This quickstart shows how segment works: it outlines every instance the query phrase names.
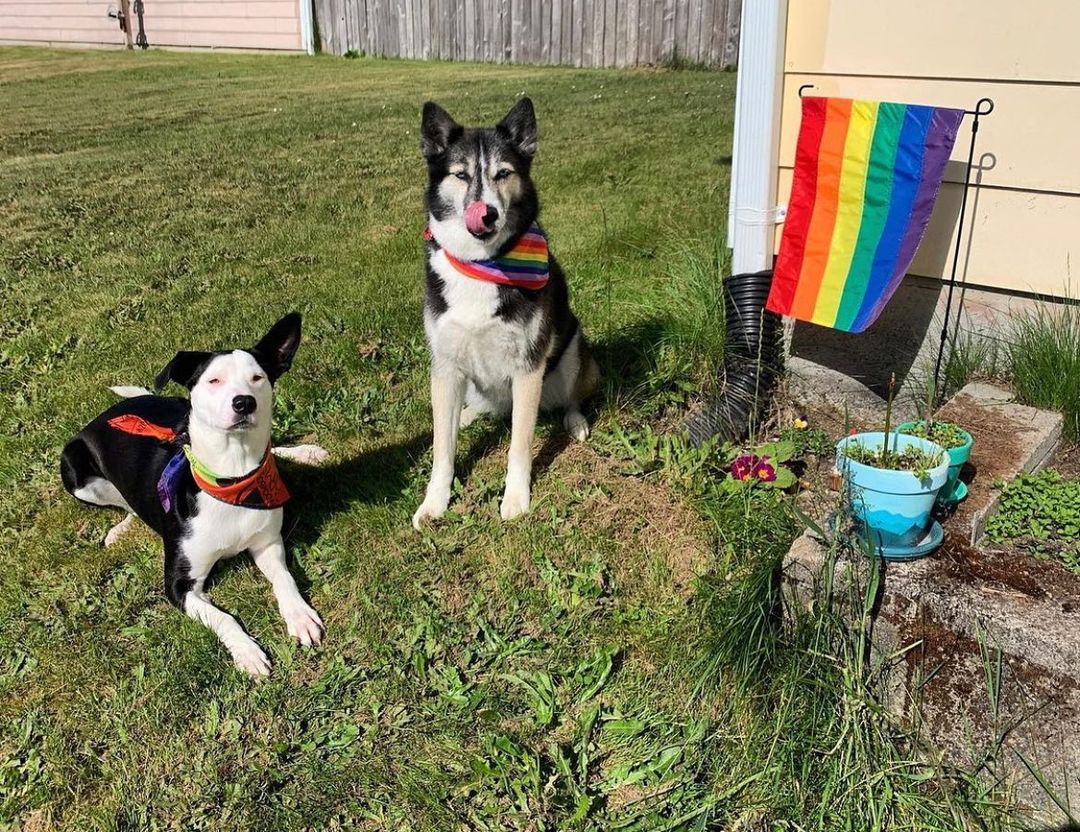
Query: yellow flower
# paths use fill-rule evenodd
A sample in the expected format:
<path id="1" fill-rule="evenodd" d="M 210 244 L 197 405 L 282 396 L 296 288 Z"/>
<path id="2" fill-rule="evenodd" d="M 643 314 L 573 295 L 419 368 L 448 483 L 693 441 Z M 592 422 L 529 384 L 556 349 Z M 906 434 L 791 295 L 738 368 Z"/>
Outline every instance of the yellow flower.
<path id="1" fill-rule="evenodd" d="M 800 430 L 804 430 L 808 428 L 808 421 L 803 417 L 796 417 L 793 421 L 792 425 L 795 429 Z"/>

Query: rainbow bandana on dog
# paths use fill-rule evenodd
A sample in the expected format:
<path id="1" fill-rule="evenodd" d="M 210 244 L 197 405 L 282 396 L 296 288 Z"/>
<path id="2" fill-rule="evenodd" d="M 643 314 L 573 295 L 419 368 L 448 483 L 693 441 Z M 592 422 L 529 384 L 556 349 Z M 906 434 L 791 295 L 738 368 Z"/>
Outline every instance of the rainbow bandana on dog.
<path id="1" fill-rule="evenodd" d="M 189 469 L 198 488 L 213 498 L 232 505 L 251 509 L 268 510 L 281 507 L 291 497 L 281 477 L 269 445 L 261 464 L 253 471 L 240 477 L 230 478 L 217 476 L 196 458 L 189 445 L 184 444 L 168 462 L 157 483 L 157 492 L 164 511 L 169 512 L 174 504 L 184 472 Z M 151 438 L 167 443 L 177 440 L 178 434 L 172 428 L 156 425 L 138 416 L 129 414 L 110 419 L 108 423 L 111 427 L 129 434 Z"/>
<path id="2" fill-rule="evenodd" d="M 533 224 L 506 253 L 496 258 L 470 261 L 460 260 L 443 249 L 448 262 L 460 273 L 471 278 L 535 291 L 545 288 L 549 279 L 549 252 L 546 238 L 538 224 Z M 432 241 L 433 235 L 429 228 L 424 233 L 425 240 Z"/>

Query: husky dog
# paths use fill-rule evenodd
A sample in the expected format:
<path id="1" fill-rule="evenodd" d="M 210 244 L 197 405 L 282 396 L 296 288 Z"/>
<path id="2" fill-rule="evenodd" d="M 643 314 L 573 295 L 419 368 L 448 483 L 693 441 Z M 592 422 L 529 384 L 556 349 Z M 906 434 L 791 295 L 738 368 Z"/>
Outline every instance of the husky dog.
<path id="1" fill-rule="evenodd" d="M 61 475 L 64 486 L 76 499 L 92 505 L 122 508 L 131 514 L 106 537 L 107 546 L 137 516 L 161 536 L 164 544 L 164 590 L 170 602 L 214 631 L 229 651 L 237 667 L 252 675 L 267 675 L 271 665 L 266 655 L 233 617 L 212 604 L 203 587 L 216 561 L 249 549 L 256 564 L 270 582 L 289 633 L 304 645 L 318 645 L 324 626 L 316 611 L 303 599 L 287 567 L 282 535 L 282 504 L 290 497 L 278 474 L 270 446 L 274 382 L 290 368 L 301 337 L 301 315 L 293 313 L 283 318 L 252 348 L 218 352 L 178 352 L 157 377 L 154 385 L 159 390 L 172 380 L 190 390 L 190 398 L 156 396 L 140 388 L 113 388 L 127 399 L 108 408 L 67 443 L 61 457 Z M 316 446 L 299 446 L 281 455 L 307 462 L 319 462 L 326 453 Z"/>
<path id="2" fill-rule="evenodd" d="M 412 518 L 414 527 L 444 514 L 449 502 L 459 428 L 481 414 L 512 415 L 506 484 L 500 514 L 506 520 L 529 511 L 533 436 L 539 408 L 562 408 L 564 427 L 578 440 L 587 439 L 589 428 L 580 406 L 599 384 L 599 370 L 569 304 L 565 275 L 547 251 L 546 240 L 537 223 L 539 203 L 529 170 L 537 147 L 537 125 L 532 101 L 523 97 L 495 128 L 464 128 L 434 102 L 424 104 L 420 145 L 428 167 L 425 328 L 432 355 L 431 388 L 434 432 L 433 471 L 423 502 Z"/>

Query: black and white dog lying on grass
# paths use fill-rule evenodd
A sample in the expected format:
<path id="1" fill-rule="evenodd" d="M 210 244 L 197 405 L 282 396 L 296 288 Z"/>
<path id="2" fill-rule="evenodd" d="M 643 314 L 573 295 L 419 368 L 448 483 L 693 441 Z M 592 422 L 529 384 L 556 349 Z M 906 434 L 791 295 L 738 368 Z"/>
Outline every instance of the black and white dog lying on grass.
<path id="1" fill-rule="evenodd" d="M 488 129 L 463 128 L 440 106 L 430 102 L 423 107 L 421 141 L 429 178 L 427 190 L 427 276 L 424 321 L 432 356 L 433 470 L 424 500 L 412 518 L 414 527 L 444 514 L 450 498 L 459 426 L 469 424 L 478 414 L 512 415 L 511 441 L 501 515 L 506 520 L 529 511 L 533 436 L 539 408 L 562 408 L 565 428 L 579 441 L 590 432 L 580 405 L 596 388 L 600 373 L 569 304 L 566 277 L 548 252 L 546 240 L 537 222 L 540 204 L 529 172 L 537 146 L 537 126 L 532 101 L 523 97 L 496 127 Z"/>
<path id="2" fill-rule="evenodd" d="M 324 627 L 319 616 L 303 599 L 287 567 L 282 535 L 282 506 L 289 496 L 279 475 L 270 446 L 274 382 L 289 369 L 301 338 L 301 315 L 293 313 L 280 320 L 253 348 L 219 352 L 178 352 L 154 381 L 158 391 L 171 380 L 189 388 L 190 398 L 155 396 L 140 388 L 113 388 L 122 394 L 135 394 L 105 411 L 65 445 L 60 463 L 64 486 L 76 499 L 93 505 L 119 507 L 139 517 L 162 537 L 164 544 L 166 597 L 176 606 L 214 631 L 229 651 L 237 667 L 253 675 L 266 675 L 271 665 L 266 655 L 235 619 L 212 604 L 203 587 L 217 560 L 248 550 L 271 584 L 289 633 L 305 645 L 319 645 Z M 321 448 L 300 445 L 281 455 L 309 462 L 320 461 Z M 108 545 L 131 521 L 130 514 L 105 538 Z"/>

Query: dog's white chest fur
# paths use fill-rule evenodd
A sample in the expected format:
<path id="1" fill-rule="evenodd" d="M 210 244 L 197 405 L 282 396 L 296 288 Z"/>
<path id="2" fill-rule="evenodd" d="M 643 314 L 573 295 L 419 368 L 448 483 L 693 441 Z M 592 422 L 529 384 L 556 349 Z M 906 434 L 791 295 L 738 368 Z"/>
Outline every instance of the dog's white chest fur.
<path id="1" fill-rule="evenodd" d="M 197 514 L 190 520 L 188 532 L 183 541 L 184 552 L 189 558 L 210 559 L 210 565 L 218 559 L 235 555 L 251 547 L 256 547 L 279 535 L 282 523 L 283 513 L 282 509 L 262 510 L 230 505 L 203 492 L 197 495 Z M 197 573 L 199 564 L 192 563 L 192 569 Z"/>
<path id="2" fill-rule="evenodd" d="M 429 311 L 425 313 L 425 328 L 435 364 L 450 364 L 482 389 L 507 385 L 514 376 L 526 373 L 530 369 L 529 348 L 535 342 L 541 322 L 541 316 L 531 316 L 528 322 L 509 321 L 495 316 L 500 301 L 497 285 L 462 275 L 448 263 L 441 248 L 431 255 L 431 266 L 443 282 L 443 298 L 448 308 L 437 317 Z"/>

